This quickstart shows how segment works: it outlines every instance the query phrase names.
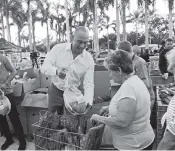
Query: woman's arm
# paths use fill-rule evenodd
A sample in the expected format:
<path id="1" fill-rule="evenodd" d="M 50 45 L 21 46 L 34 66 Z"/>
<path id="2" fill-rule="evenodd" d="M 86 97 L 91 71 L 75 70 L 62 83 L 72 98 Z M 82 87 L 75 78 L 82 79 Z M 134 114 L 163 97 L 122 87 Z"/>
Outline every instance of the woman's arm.
<path id="1" fill-rule="evenodd" d="M 165 133 L 165 134 L 158 146 L 157 150 L 174 150 L 175 148 L 175 137 L 171 132 L 167 130 Z"/>
<path id="2" fill-rule="evenodd" d="M 124 98 L 118 101 L 116 111 L 117 109 L 117 113 L 115 117 L 114 116 L 112 117 L 106 117 L 97 115 L 93 115 L 91 118 L 91 119 L 96 120 L 100 122 L 104 123 L 112 127 L 117 128 L 122 128 L 130 126 L 132 123 L 135 115 L 136 109 L 136 100 L 132 99 L 127 97 L 128 98 Z"/>

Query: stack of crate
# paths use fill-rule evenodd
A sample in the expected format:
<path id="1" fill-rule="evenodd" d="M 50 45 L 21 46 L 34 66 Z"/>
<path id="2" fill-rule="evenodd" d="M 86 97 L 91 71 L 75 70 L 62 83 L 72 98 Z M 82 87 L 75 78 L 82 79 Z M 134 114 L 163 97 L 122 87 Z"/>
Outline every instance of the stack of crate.
<path id="1" fill-rule="evenodd" d="M 156 138 L 156 144 L 158 145 L 161 140 L 162 134 L 163 134 L 162 129 L 161 120 L 163 116 L 167 110 L 168 105 L 162 104 L 161 100 L 158 94 L 159 88 L 158 86 L 157 89 L 157 95 L 156 93 L 157 99 L 157 123 Z"/>

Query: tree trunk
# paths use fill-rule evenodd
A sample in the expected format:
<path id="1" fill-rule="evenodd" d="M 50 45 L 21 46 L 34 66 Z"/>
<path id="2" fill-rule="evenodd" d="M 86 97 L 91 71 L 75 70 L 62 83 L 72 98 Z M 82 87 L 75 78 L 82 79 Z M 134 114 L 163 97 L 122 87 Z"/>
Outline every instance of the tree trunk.
<path id="1" fill-rule="evenodd" d="M 49 32 L 48 19 L 46 20 L 47 32 L 47 52 L 51 51 L 50 50 L 50 41 Z"/>
<path id="2" fill-rule="evenodd" d="M 1 18 L 2 30 L 2 36 L 5 40 L 5 32 L 4 22 L 3 18 L 4 20 L 3 15 L 3 7 L 1 10 Z"/>
<path id="3" fill-rule="evenodd" d="M 31 15 L 30 4 L 30 0 L 28 0 L 28 25 L 29 39 L 29 44 L 30 52 L 31 52 L 33 48 L 32 43 L 32 32 L 31 34 L 32 29 L 32 25 L 31 21 L 32 23 Z"/>
<path id="4" fill-rule="evenodd" d="M 116 34 L 117 46 L 120 42 L 120 27 L 119 14 L 119 9 L 118 0 L 116 0 Z"/>
<path id="5" fill-rule="evenodd" d="M 65 0 L 65 4 L 66 18 L 66 31 L 67 41 L 69 44 L 70 40 L 70 32 L 69 21 L 68 8 L 68 4 L 67 0 Z"/>
<path id="6" fill-rule="evenodd" d="M 127 38 L 126 27 L 126 6 L 125 1 L 123 1 L 122 5 L 123 17 L 122 15 L 123 19 L 122 18 L 123 22 L 123 40 L 125 40 L 126 42 Z"/>
<path id="7" fill-rule="evenodd" d="M 21 37 L 20 34 L 21 30 L 18 26 L 18 44 L 21 48 Z"/>
<path id="8" fill-rule="evenodd" d="M 99 47 L 98 32 L 97 17 L 97 9 L 96 0 L 94 0 L 93 8 L 94 6 L 93 13 L 93 17 L 94 23 L 93 24 L 94 36 L 93 34 L 94 40 L 94 50 L 96 53 L 96 58 L 98 56 L 100 52 Z"/>
<path id="9" fill-rule="evenodd" d="M 107 41 L 108 51 L 108 53 L 110 49 L 109 42 L 109 36 L 108 27 L 107 29 Z"/>
<path id="10" fill-rule="evenodd" d="M 136 20 L 136 45 L 138 45 L 138 20 Z"/>
<path id="11" fill-rule="evenodd" d="M 6 16 L 6 20 L 7 30 L 7 38 L 10 43 L 11 41 L 11 36 L 10 29 L 9 16 L 8 8 L 6 8 L 5 12 Z M 8 2 L 7 1 L 7 3 L 8 3 Z"/>
<path id="12" fill-rule="evenodd" d="M 149 49 L 149 42 L 148 37 L 149 39 L 148 30 L 148 2 L 149 1 L 145 0 L 145 49 Z"/>
<path id="13" fill-rule="evenodd" d="M 172 18 L 173 14 L 172 13 L 172 9 L 169 9 L 169 38 L 173 38 L 173 23 Z"/>
<path id="14" fill-rule="evenodd" d="M 35 33 L 35 23 L 33 21 L 32 26 L 32 33 L 33 37 L 32 35 L 33 39 L 33 50 L 37 51 L 36 50 L 36 46 Z"/>

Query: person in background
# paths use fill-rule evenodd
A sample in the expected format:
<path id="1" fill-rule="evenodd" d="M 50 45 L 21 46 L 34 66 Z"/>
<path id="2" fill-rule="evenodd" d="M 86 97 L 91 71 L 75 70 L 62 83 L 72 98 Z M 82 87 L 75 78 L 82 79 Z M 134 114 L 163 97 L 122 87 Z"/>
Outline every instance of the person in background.
<path id="1" fill-rule="evenodd" d="M 165 49 L 165 42 L 166 44 L 165 40 L 162 40 L 161 44 L 161 48 L 159 49 L 159 53 Z"/>
<path id="2" fill-rule="evenodd" d="M 30 54 L 30 57 L 32 61 L 32 63 L 33 69 L 36 64 L 37 69 L 38 67 L 39 69 L 38 61 L 39 53 L 37 51 L 33 50 Z"/>
<path id="3" fill-rule="evenodd" d="M 110 102 L 109 106 L 102 107 L 100 111 L 101 115 L 93 114 L 90 120 L 94 120 L 106 124 L 106 128 L 111 130 L 107 132 L 110 132 L 112 136 L 112 142 L 115 148 L 119 150 L 152 150 L 153 143 L 155 136 L 154 132 L 150 124 L 150 111 L 151 113 L 150 106 L 150 96 L 148 90 L 143 82 L 138 76 L 133 74 L 133 68 L 132 59 L 126 51 L 120 49 L 111 54 L 110 53 L 105 62 L 105 67 L 110 71 L 110 76 L 114 81 L 116 83 L 120 83 L 121 87 L 113 97 Z M 109 117 L 102 116 L 104 112 L 109 112 Z"/>
<path id="4" fill-rule="evenodd" d="M 25 150 L 26 148 L 26 143 L 22 125 L 18 115 L 18 113 L 15 102 L 15 98 L 13 94 L 13 90 L 11 84 L 11 82 L 14 78 L 17 72 L 16 71 L 14 67 L 7 57 L 0 54 L 0 88 L 3 92 L 4 91 L 5 96 L 8 98 L 11 104 L 11 110 L 9 114 L 8 115 L 12 124 L 15 133 L 18 138 L 19 142 L 19 146 L 18 150 Z M 11 132 L 10 132 L 6 117 L 7 116 L 0 115 L 0 123 L 2 130 L 3 133 L 6 139 L 5 143 L 1 146 L 1 150 L 6 150 L 10 145 L 14 143 Z"/>
<path id="5" fill-rule="evenodd" d="M 163 116 L 161 120 L 162 128 L 163 126 L 163 137 L 159 144 L 157 148 L 157 150 L 175 150 L 175 111 L 174 113 L 175 109 L 175 95 L 171 100 L 168 105 L 167 110 Z M 175 69 L 175 59 L 174 52 L 170 52 L 169 56 L 170 55 L 172 56 L 172 60 L 168 62 L 168 66 L 167 70 L 172 73 L 174 73 Z"/>
<path id="6" fill-rule="evenodd" d="M 141 53 L 141 48 L 139 46 L 135 45 L 134 44 L 133 49 L 134 54 L 140 57 Z"/>
<path id="7" fill-rule="evenodd" d="M 49 53 L 47 54 L 43 64 L 41 68 L 41 72 L 44 74 L 51 76 L 51 79 L 52 83 L 49 89 L 48 96 L 49 94 L 49 111 L 54 113 L 56 110 L 59 115 L 62 115 L 64 111 L 64 103 L 63 94 L 66 87 L 66 82 L 68 82 L 64 79 L 67 79 L 69 83 L 73 84 L 75 87 L 79 87 L 81 83 L 81 79 L 84 79 L 83 83 L 84 91 L 84 98 L 87 103 L 88 108 L 87 111 L 91 108 L 93 103 L 94 89 L 94 61 L 92 55 L 84 49 L 87 47 L 89 40 L 89 31 L 86 27 L 80 26 L 78 27 L 77 27 L 74 34 L 72 43 L 64 43 L 55 45 Z M 66 75 L 72 75 L 71 77 Z"/>
<path id="8" fill-rule="evenodd" d="M 161 72 L 162 76 L 162 78 L 167 79 L 168 79 L 168 77 L 173 75 L 173 74 L 168 72 L 167 69 L 168 65 L 166 57 L 167 52 L 169 52 L 173 47 L 173 40 L 170 38 L 169 37 L 166 41 L 165 48 L 160 52 L 159 57 L 159 68 Z"/>
<path id="9" fill-rule="evenodd" d="M 145 49 L 142 57 L 146 62 L 149 62 L 149 49 Z"/>
<path id="10" fill-rule="evenodd" d="M 134 54 L 134 50 L 135 51 L 140 49 L 140 47 L 135 45 L 133 48 L 131 44 L 129 41 L 121 41 L 123 42 L 119 43 L 118 49 L 121 49 L 127 52 L 132 60 L 133 65 L 135 74 L 136 75 L 143 81 L 148 89 L 149 92 L 151 97 L 150 99 L 151 101 L 151 109 L 153 108 L 155 101 L 155 96 L 152 85 L 152 81 L 150 75 L 149 76 L 148 66 L 146 62 L 140 57 Z"/>

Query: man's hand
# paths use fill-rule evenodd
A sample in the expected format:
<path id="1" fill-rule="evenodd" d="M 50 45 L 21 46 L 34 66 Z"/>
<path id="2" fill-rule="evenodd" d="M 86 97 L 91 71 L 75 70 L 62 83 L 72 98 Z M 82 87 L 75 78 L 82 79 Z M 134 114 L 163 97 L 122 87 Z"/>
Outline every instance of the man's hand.
<path id="1" fill-rule="evenodd" d="M 168 80 L 168 73 L 164 73 L 162 76 L 162 78 L 166 80 L 167 78 Z"/>
<path id="2" fill-rule="evenodd" d="M 100 115 L 104 115 L 105 113 L 105 116 L 107 112 L 108 114 L 109 110 L 109 106 L 103 106 L 100 110 Z"/>
<path id="3" fill-rule="evenodd" d="M 67 68 L 57 68 L 56 73 L 59 77 L 59 78 L 64 80 L 66 76 L 66 74 L 68 70 Z"/>
<path id="4" fill-rule="evenodd" d="M 85 114 L 89 112 L 92 108 L 92 106 L 88 103 L 86 107 L 86 111 L 83 113 Z"/>

